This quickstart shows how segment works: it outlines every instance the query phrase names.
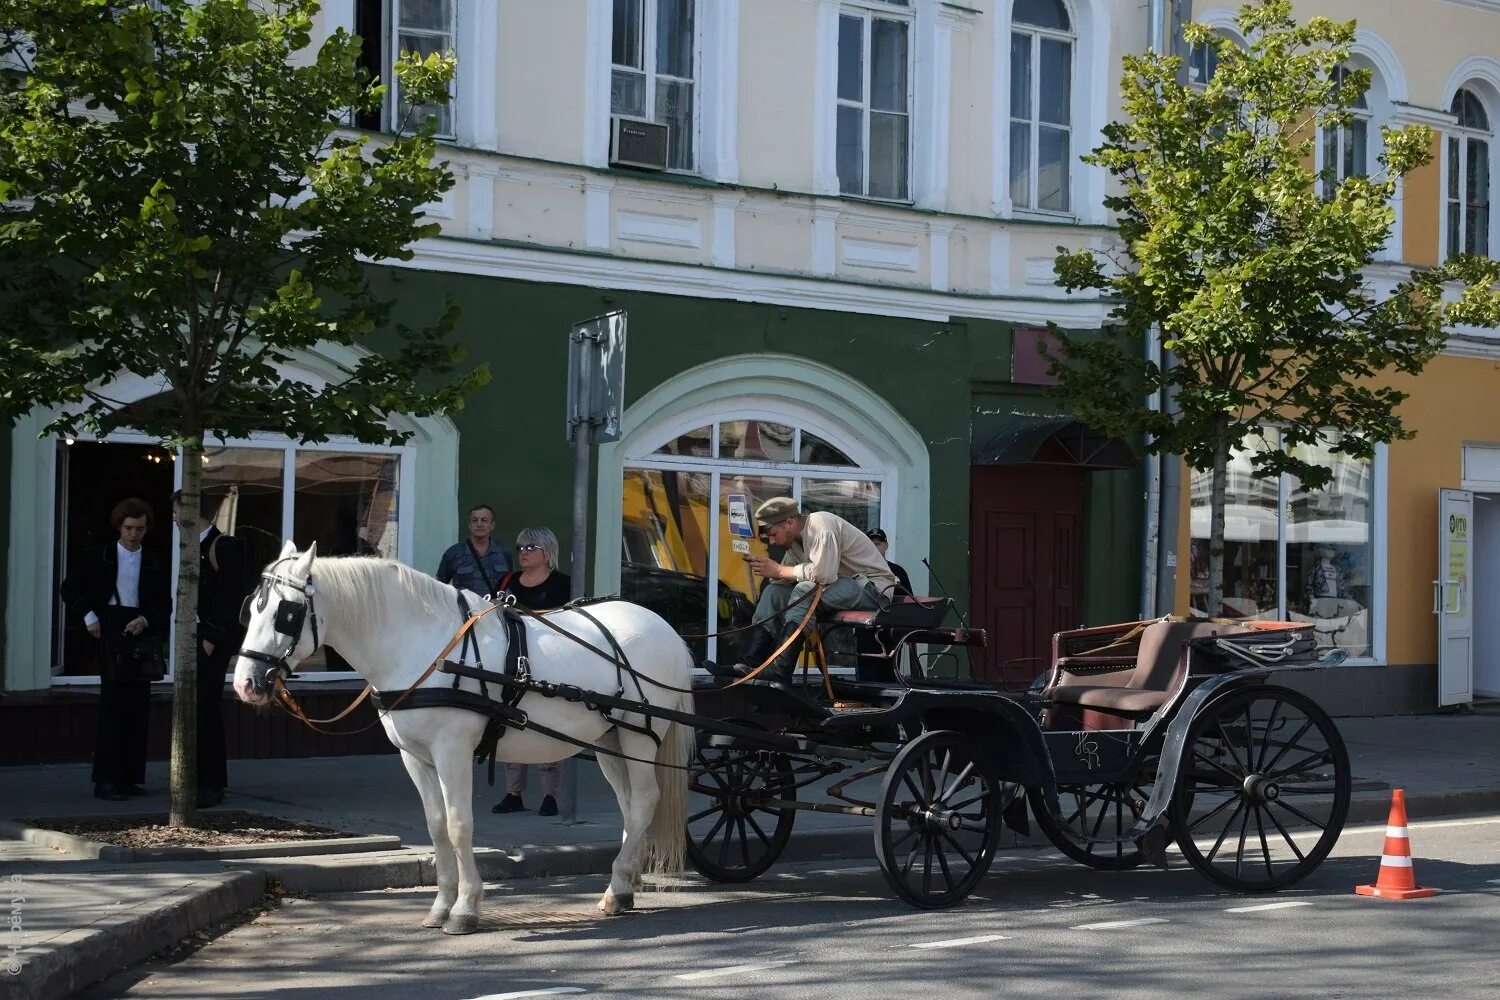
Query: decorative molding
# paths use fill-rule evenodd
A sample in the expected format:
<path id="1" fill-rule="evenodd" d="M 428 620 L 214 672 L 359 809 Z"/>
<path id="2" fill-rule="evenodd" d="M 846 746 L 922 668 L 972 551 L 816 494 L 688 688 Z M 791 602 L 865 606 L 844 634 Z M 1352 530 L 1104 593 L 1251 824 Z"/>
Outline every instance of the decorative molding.
<path id="1" fill-rule="evenodd" d="M 1011 231 L 1007 228 L 1001 228 L 990 231 L 989 292 L 993 295 L 1000 294 L 1010 286 L 1010 274 L 1013 240 Z"/>
<path id="2" fill-rule="evenodd" d="M 1408 89 L 1405 74 L 1399 59 L 1394 50 L 1382 37 L 1362 27 L 1357 29 L 1350 53 L 1365 58 L 1373 67 L 1379 83 L 1384 87 L 1387 101 L 1392 104 L 1408 102 Z"/>
<path id="3" fill-rule="evenodd" d="M 1454 125 L 1456 121 L 1455 116 L 1446 111 L 1403 103 L 1397 103 L 1392 106 L 1390 122 L 1393 126 L 1401 126 L 1411 124 L 1425 124 L 1437 130 L 1444 130 Z"/>
<path id="4" fill-rule="evenodd" d="M 1026 259 L 1024 267 L 1024 280 L 1027 285 L 1051 287 L 1055 288 L 1056 275 L 1054 268 L 1054 258 L 1046 257 L 1034 257 Z"/>
<path id="5" fill-rule="evenodd" d="M 736 216 L 738 207 L 743 197 L 737 193 L 715 194 L 713 200 L 714 210 L 713 219 L 712 262 L 715 267 L 733 269 L 736 265 Z"/>
<path id="6" fill-rule="evenodd" d="M 438 199 L 423 206 L 422 213 L 425 217 L 434 219 L 451 220 L 455 219 L 454 198 L 454 189 L 442 193 Z"/>
<path id="7" fill-rule="evenodd" d="M 935 220 L 930 224 L 929 245 L 929 285 L 932 290 L 938 292 L 945 292 L 951 289 L 950 268 L 951 239 L 957 227 L 952 222 Z"/>
<path id="8" fill-rule="evenodd" d="M 583 67 L 585 84 L 582 146 L 584 163 L 590 166 L 603 167 L 607 165 L 609 153 L 609 139 L 612 15 L 612 0 L 586 0 L 586 20 L 583 53 Z"/>
<path id="9" fill-rule="evenodd" d="M 468 232 L 474 239 L 491 239 L 494 234 L 494 210 L 495 176 L 493 172 L 470 168 L 467 173 L 466 191 L 468 214 Z"/>
<path id="10" fill-rule="evenodd" d="M 485 150 L 497 150 L 499 146 L 498 104 L 498 54 L 500 49 L 498 4 L 455 4 L 455 44 L 459 67 L 456 84 L 455 135 L 466 145 Z"/>
<path id="11" fill-rule="evenodd" d="M 700 249 L 702 245 L 702 223 L 694 218 L 627 211 L 619 211 L 615 217 L 616 236 L 621 240 Z"/>
<path id="12" fill-rule="evenodd" d="M 745 271 L 729 271 L 703 266 L 627 259 L 604 254 L 514 246 L 437 237 L 418 241 L 411 262 L 389 261 L 388 265 L 423 270 L 597 288 L 607 288 L 710 299 L 717 299 L 942 322 L 956 316 L 1044 326 L 1049 321 L 1073 329 L 1099 328 L 1108 318 L 1112 307 L 1098 300 L 1075 296 L 1053 302 L 1040 297 L 970 296 L 847 280 L 833 280 Z"/>
<path id="13" fill-rule="evenodd" d="M 836 224 L 840 211 L 839 203 L 819 201 L 814 204 L 812 211 L 812 270 L 815 275 L 829 277 L 835 273 L 836 235 Z"/>
<path id="14" fill-rule="evenodd" d="M 846 266 L 914 273 L 920 271 L 921 253 L 919 246 L 878 241 L 868 241 L 845 238 L 841 242 L 840 262 Z"/>
<path id="15" fill-rule="evenodd" d="M 820 195 L 835 195 L 839 193 L 836 156 L 836 103 L 839 0 L 817 0 L 815 35 L 815 55 L 813 99 L 813 191 Z"/>
<path id="16" fill-rule="evenodd" d="M 970 33 L 983 13 L 981 9 L 947 0 L 940 0 L 937 12 L 937 22 L 939 26 L 958 33 L 966 34 Z"/>
<path id="17" fill-rule="evenodd" d="M 1485 102 L 1492 121 L 1500 114 L 1500 61 L 1490 55 L 1471 55 L 1458 64 L 1451 74 L 1443 91 L 1442 108 L 1450 108 L 1459 88 L 1477 81 L 1484 85 L 1476 89 L 1480 97 Z"/>
<path id="18" fill-rule="evenodd" d="M 591 178 L 584 181 L 585 209 L 585 246 L 592 250 L 608 250 L 612 247 L 610 217 L 611 193 L 615 185 L 612 180 L 601 178 Z"/>
<path id="19" fill-rule="evenodd" d="M 702 42 L 700 46 L 699 77 L 704 85 L 704 97 L 700 113 L 703 119 L 698 130 L 700 138 L 699 162 L 704 175 L 722 183 L 733 184 L 738 182 L 738 125 L 740 17 L 740 0 L 714 0 L 701 8 Z"/>
<path id="20" fill-rule="evenodd" d="M 485 170 L 497 181 L 572 191 L 584 189 L 591 183 L 599 183 L 599 179 L 587 174 L 517 168 L 510 167 L 490 168 L 483 165 L 494 162 L 487 159 L 478 159 L 467 163 L 470 170 Z M 614 181 L 608 178 L 608 183 L 613 185 Z"/>
<path id="21" fill-rule="evenodd" d="M 916 207 L 933 211 L 944 211 L 948 202 L 951 143 L 952 65 L 952 30 L 940 24 L 931 0 L 924 0 L 917 5 L 913 51 L 915 55 L 914 80 L 914 147 L 911 159 L 913 201 Z"/>
<path id="22" fill-rule="evenodd" d="M 1500 13 L 1500 0 L 1440 0 L 1453 5 L 1465 7 L 1489 13 Z"/>

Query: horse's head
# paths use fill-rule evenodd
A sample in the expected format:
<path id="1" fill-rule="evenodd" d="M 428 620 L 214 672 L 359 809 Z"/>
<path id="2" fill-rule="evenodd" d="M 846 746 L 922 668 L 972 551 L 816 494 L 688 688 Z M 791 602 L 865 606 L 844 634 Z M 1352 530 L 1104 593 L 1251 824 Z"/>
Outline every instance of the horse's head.
<path id="1" fill-rule="evenodd" d="M 276 679 L 290 677 L 296 665 L 316 651 L 320 644 L 320 624 L 315 605 L 315 590 L 312 573 L 316 552 L 315 542 L 306 552 L 298 553 L 292 541 L 286 541 L 279 557 L 263 570 L 258 588 L 246 597 L 239 618 L 248 631 L 238 654 L 233 688 L 243 702 L 262 705 L 270 701 Z"/>

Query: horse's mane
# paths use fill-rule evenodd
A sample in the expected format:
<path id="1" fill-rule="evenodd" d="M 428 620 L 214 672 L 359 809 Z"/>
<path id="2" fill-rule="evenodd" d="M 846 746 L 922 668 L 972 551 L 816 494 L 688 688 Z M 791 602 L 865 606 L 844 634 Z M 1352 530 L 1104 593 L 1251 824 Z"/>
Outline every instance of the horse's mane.
<path id="1" fill-rule="evenodd" d="M 312 573 L 318 594 L 328 596 L 344 613 L 343 627 L 361 633 L 373 633 L 385 628 L 398 612 L 410 613 L 416 604 L 432 614 L 458 616 L 457 589 L 428 575 L 393 560 L 363 556 L 317 558 Z"/>

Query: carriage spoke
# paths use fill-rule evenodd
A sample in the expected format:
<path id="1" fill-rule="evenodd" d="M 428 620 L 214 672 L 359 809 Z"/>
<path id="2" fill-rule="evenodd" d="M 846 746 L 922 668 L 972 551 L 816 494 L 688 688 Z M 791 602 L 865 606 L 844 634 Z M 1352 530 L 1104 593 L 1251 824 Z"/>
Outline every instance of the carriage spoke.
<path id="1" fill-rule="evenodd" d="M 1265 765 L 1264 771 L 1268 772 L 1273 771 L 1281 760 L 1293 747 L 1298 745 L 1301 739 L 1314 724 L 1314 720 L 1309 718 L 1304 720 L 1303 724 L 1296 734 L 1282 746 L 1275 757 Z"/>
<path id="2" fill-rule="evenodd" d="M 1304 773 L 1313 768 L 1327 763 L 1331 755 L 1331 750 L 1325 749 L 1312 753 L 1295 764 L 1274 773 L 1268 773 L 1267 777 L 1274 779 L 1281 779 L 1291 775 Z"/>
<path id="3" fill-rule="evenodd" d="M 1205 764 L 1222 772 L 1230 780 L 1230 784 L 1237 786 L 1240 781 L 1239 776 L 1236 776 L 1219 762 L 1206 756 L 1195 747 L 1193 753 L 1195 759 L 1201 761 Z"/>
<path id="4" fill-rule="evenodd" d="M 1254 806 L 1247 803 L 1247 807 L 1242 815 L 1235 864 L 1235 872 L 1237 877 L 1241 874 L 1244 857 L 1245 845 L 1248 827 L 1248 821 Z"/>
<path id="5" fill-rule="evenodd" d="M 952 762 L 952 754 L 951 749 L 944 752 L 940 768 L 934 780 L 932 791 L 935 796 L 934 804 L 942 802 L 947 796 L 947 782 Z"/>
<path id="6" fill-rule="evenodd" d="M 981 788 L 980 794 L 976 795 L 961 802 L 950 805 L 953 812 L 960 812 L 965 808 L 976 803 L 981 803 L 986 797 L 988 793 Z"/>
<path id="7" fill-rule="evenodd" d="M 1200 817 L 1189 826 L 1189 832 L 1193 831 L 1207 821 L 1238 800 L 1238 796 L 1227 798 L 1217 806 L 1207 813 Z"/>
<path id="8" fill-rule="evenodd" d="M 1326 824 L 1321 823 L 1294 807 L 1289 805 L 1279 798 L 1274 803 L 1285 809 L 1312 825 L 1322 830 L 1326 830 Z"/>
<path id="9" fill-rule="evenodd" d="M 689 816 L 687 822 L 692 823 L 701 820 L 714 813 L 723 809 L 724 807 L 722 803 L 716 803 L 698 813 Z"/>
<path id="10" fill-rule="evenodd" d="M 1244 708 L 1243 717 L 1245 721 L 1246 734 L 1245 739 L 1246 767 L 1246 773 L 1252 772 L 1259 755 L 1256 751 L 1255 740 L 1255 721 L 1252 714 L 1253 702 L 1247 702 Z"/>
<path id="11" fill-rule="evenodd" d="M 953 836 L 948 830 L 941 830 L 941 835 L 959 854 L 971 868 L 975 866 L 977 862 Z"/>
<path id="12" fill-rule="evenodd" d="M 745 818 L 740 816 L 737 821 L 737 825 L 741 850 L 741 855 L 746 868 L 750 863 L 751 857 Z"/>
<path id="13" fill-rule="evenodd" d="M 912 805 L 918 809 L 925 804 L 926 800 L 923 794 L 913 782 L 910 773 L 902 775 L 903 782 L 911 792 L 913 797 Z"/>
<path id="14" fill-rule="evenodd" d="M 1268 876 L 1275 878 L 1271 855 L 1265 832 L 1261 814 L 1266 810 L 1256 807 L 1256 824 Z"/>
<path id="15" fill-rule="evenodd" d="M 1241 762 L 1233 741 L 1229 736 L 1224 726 L 1222 718 L 1219 718 L 1215 723 L 1224 742 L 1224 748 L 1233 759 L 1236 766 L 1240 768 L 1241 775 L 1247 773 L 1246 765 Z"/>
<path id="16" fill-rule="evenodd" d="M 964 785 L 973 771 L 975 766 L 974 762 L 969 762 L 953 780 L 939 797 L 937 803 L 944 803 Z"/>
<path id="17" fill-rule="evenodd" d="M 1273 743 L 1272 737 L 1276 724 L 1276 720 L 1285 702 L 1278 700 L 1273 707 L 1267 721 L 1266 734 L 1265 738 L 1262 742 L 1262 751 L 1256 761 L 1256 770 L 1263 770 L 1263 765 Z"/>
<path id="18" fill-rule="evenodd" d="M 922 838 L 925 846 L 922 885 L 924 895 L 930 895 L 931 891 L 932 862 L 933 858 L 933 841 L 930 836 Z"/>
<path id="19" fill-rule="evenodd" d="M 1305 860 L 1305 856 L 1291 836 L 1272 811 L 1268 809 L 1265 814 L 1272 822 L 1280 833 L 1286 843 L 1297 857 L 1298 861 L 1300 862 Z"/>
<path id="20" fill-rule="evenodd" d="M 1237 807 L 1226 822 L 1217 839 L 1212 850 L 1206 855 L 1206 860 L 1211 863 L 1222 845 L 1235 819 L 1245 807 L 1244 799 L 1236 799 Z"/>
<path id="21" fill-rule="evenodd" d="M 911 826 L 904 832 L 893 839 L 891 846 L 895 848 L 903 844 L 909 839 L 918 833 L 917 827 Z"/>
<path id="22" fill-rule="evenodd" d="M 724 836 L 719 851 L 718 864 L 721 869 L 727 865 L 729 850 L 733 837 L 733 824 L 727 811 L 723 820 L 729 821 L 726 826 Z"/>
<path id="23" fill-rule="evenodd" d="M 955 887 L 954 879 L 940 841 L 934 837 L 933 846 L 936 852 L 940 867 L 943 876 L 947 891 L 951 892 Z"/>
<path id="24" fill-rule="evenodd" d="M 771 841 L 752 814 L 746 814 L 745 819 L 749 825 L 754 828 L 755 832 L 762 842 L 769 847 Z"/>

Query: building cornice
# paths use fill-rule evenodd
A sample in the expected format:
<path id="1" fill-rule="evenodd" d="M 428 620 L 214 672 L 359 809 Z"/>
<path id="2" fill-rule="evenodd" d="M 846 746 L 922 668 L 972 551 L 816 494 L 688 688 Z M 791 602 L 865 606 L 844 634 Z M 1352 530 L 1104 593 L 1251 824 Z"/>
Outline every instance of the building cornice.
<path id="1" fill-rule="evenodd" d="M 1442 2 L 1492 13 L 1500 12 L 1500 0 L 1442 0 Z"/>

